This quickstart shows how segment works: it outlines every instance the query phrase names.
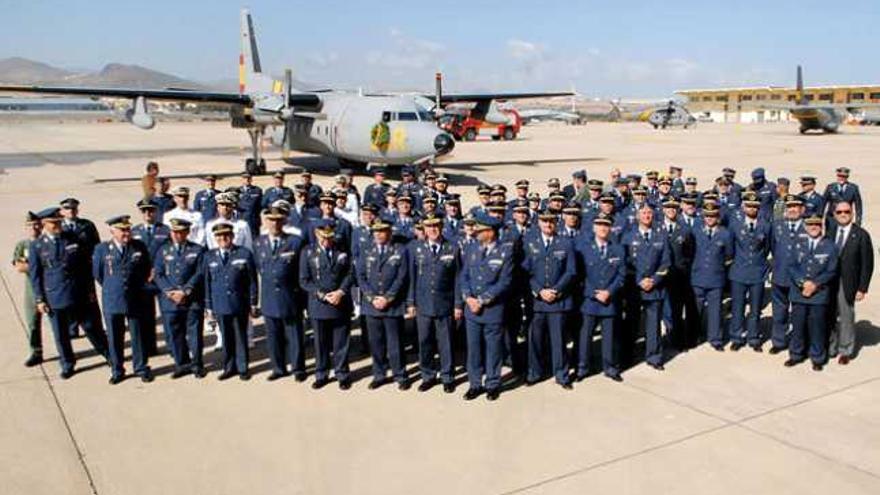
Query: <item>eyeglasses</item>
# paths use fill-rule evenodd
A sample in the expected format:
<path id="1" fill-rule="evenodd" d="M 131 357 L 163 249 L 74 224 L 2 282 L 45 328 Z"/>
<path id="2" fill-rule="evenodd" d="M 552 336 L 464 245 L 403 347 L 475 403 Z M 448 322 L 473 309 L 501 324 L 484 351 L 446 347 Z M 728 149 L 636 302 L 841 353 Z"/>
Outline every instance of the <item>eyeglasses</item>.
<path id="1" fill-rule="evenodd" d="M 836 210 L 835 213 L 836 215 L 851 214 L 852 212 L 852 210 Z"/>

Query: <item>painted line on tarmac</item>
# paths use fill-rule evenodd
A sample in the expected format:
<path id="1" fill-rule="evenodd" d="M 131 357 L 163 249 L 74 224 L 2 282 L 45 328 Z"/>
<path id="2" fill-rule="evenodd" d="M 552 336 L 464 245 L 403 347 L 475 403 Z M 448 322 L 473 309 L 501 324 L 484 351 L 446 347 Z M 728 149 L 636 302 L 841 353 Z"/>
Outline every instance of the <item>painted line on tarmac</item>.
<path id="1" fill-rule="evenodd" d="M 85 461 L 84 455 L 71 428 L 70 424 L 62 406 L 59 398 L 49 377 L 44 364 L 40 364 L 40 370 L 52 396 L 70 440 L 76 452 L 79 461 L 87 477 L 92 494 L 99 495 L 91 472 Z M 7 296 L 11 303 L 14 312 L 22 330 L 27 334 L 27 327 L 24 321 L 10 289 L 6 276 L 0 271 L 0 278 Z"/>

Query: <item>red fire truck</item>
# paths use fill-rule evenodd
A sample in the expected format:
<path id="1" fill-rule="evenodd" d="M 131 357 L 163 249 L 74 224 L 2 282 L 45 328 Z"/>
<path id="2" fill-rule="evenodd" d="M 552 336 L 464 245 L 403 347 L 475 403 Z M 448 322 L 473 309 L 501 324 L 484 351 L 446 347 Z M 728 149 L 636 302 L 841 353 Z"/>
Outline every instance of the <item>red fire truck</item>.
<path id="1" fill-rule="evenodd" d="M 440 118 L 440 127 L 449 133 L 458 141 L 473 141 L 479 136 L 489 136 L 494 140 L 512 140 L 516 138 L 522 126 L 522 120 L 518 112 L 513 109 L 499 109 L 489 113 L 482 119 L 476 118 L 471 110 L 464 113 L 449 113 Z"/>

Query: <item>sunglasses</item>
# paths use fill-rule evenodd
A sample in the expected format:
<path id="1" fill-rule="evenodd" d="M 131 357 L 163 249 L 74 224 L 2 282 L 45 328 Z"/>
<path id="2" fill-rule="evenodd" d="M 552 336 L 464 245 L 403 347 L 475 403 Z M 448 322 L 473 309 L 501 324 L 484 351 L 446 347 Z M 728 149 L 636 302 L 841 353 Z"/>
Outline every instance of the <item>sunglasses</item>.
<path id="1" fill-rule="evenodd" d="M 847 214 L 851 214 L 852 212 L 852 210 L 836 210 L 835 213 L 836 215 Z"/>

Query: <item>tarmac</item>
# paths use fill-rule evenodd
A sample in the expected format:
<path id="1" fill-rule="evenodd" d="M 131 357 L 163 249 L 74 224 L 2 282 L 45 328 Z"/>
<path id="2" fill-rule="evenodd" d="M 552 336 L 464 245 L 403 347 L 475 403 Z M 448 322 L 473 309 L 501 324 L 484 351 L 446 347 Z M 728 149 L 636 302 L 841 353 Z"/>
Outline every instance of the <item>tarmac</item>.
<path id="1" fill-rule="evenodd" d="M 332 386 L 317 392 L 290 379 L 268 383 L 267 359 L 258 341 L 251 382 L 217 382 L 215 370 L 204 380 L 170 378 L 171 362 L 167 354 L 150 361 L 158 379 L 149 385 L 132 378 L 117 386 L 108 386 L 109 370 L 82 339 L 76 341 L 79 373 L 62 382 L 48 322 L 44 322 L 45 365 L 28 369 L 22 365 L 29 352 L 19 307 L 24 278 L 5 263 L 1 271 L 0 318 L 7 322 L 0 336 L 0 482 L 4 494 L 312 494 L 335 493 L 501 494 L 510 493 L 852 494 L 880 494 L 880 330 L 876 288 L 857 308 L 859 352 L 848 367 L 831 363 L 819 374 L 806 365 L 790 369 L 781 366 L 787 356 L 748 351 L 718 353 L 705 347 L 672 356 L 663 373 L 640 364 L 626 371 L 623 384 L 594 375 L 567 392 L 549 382 L 505 391 L 498 402 L 462 401 L 465 385 L 449 396 L 437 387 L 426 393 L 398 391 L 393 385 L 371 392 L 362 378 L 346 393 Z M 575 127 L 545 125 L 525 128 L 519 141 L 461 143 L 437 167 L 469 204 L 475 200 L 474 185 L 529 178 L 540 193 L 551 176 L 567 181 L 572 170 L 586 168 L 591 177 L 606 179 L 614 166 L 633 173 L 680 164 L 706 188 L 725 165 L 736 168 L 743 183 L 754 166 L 765 166 L 771 179 L 815 173 L 822 188 L 838 165 L 850 166 L 867 204 L 866 228 L 878 233 L 876 198 L 880 188 L 880 128 L 844 127 L 841 135 L 798 135 L 795 124 L 708 124 L 685 130 L 655 131 L 645 124 L 591 124 Z M 82 201 L 82 215 L 95 221 L 104 236 L 103 219 L 118 213 L 134 213 L 144 163 L 157 159 L 165 176 L 191 176 L 208 171 L 236 175 L 248 153 L 246 134 L 221 123 L 161 123 L 149 133 L 124 124 L 41 123 L 0 125 L 0 222 L 0 248 L 11 254 L 26 210 L 38 210 L 72 194 Z M 311 167 L 319 184 L 328 185 L 337 170 L 330 159 L 295 155 L 293 169 Z M 353 361 L 355 376 L 368 377 L 369 359 Z M 270 169 L 290 168 L 278 160 L 278 150 L 267 150 Z M 202 187 L 198 179 L 174 179 L 173 183 Z M 361 188 L 372 179 L 362 174 L 355 180 Z M 221 180 L 220 187 L 239 182 L 234 177 Z M 220 356 L 213 352 L 206 360 L 215 364 Z"/>

